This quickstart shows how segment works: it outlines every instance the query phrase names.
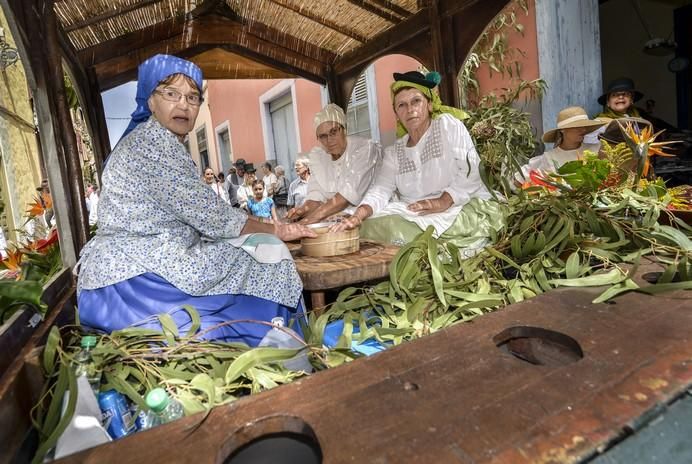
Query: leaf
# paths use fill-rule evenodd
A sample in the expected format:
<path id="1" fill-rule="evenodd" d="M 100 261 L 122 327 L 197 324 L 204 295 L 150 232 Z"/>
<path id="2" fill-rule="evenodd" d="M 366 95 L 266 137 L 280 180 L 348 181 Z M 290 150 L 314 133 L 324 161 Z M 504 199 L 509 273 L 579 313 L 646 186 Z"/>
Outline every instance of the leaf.
<path id="1" fill-rule="evenodd" d="M 55 364 L 57 353 L 57 351 L 61 341 L 60 332 L 57 326 L 53 326 L 51 329 L 47 338 L 43 353 L 43 367 L 47 377 L 52 376 L 55 368 Z"/>
<path id="2" fill-rule="evenodd" d="M 53 414 L 59 415 L 65 391 L 65 383 L 68 393 L 68 397 L 66 406 L 62 416 L 57 424 L 46 439 L 40 445 L 32 461 L 32 464 L 39 464 L 43 462 L 45 457 L 49 450 L 53 448 L 71 421 L 74 414 L 77 401 L 77 385 L 75 376 L 68 365 L 62 364 L 60 368 L 59 379 L 60 384 L 60 376 L 64 379 L 62 383 L 63 388 L 56 388 L 51 405 L 51 409 Z M 54 408 L 52 404 L 57 404 L 58 406 Z"/>
<path id="3" fill-rule="evenodd" d="M 561 286 L 576 287 L 599 286 L 618 283 L 622 281 L 625 277 L 619 269 L 613 267 L 608 273 L 595 274 L 585 277 L 570 279 L 554 279 L 549 281 L 550 285 Z"/>
<path id="4" fill-rule="evenodd" d="M 612 286 L 606 290 L 600 295 L 591 302 L 595 304 L 605 302 L 611 299 L 620 294 L 639 288 L 639 286 L 631 279 L 627 278 L 624 281 Z"/>
<path id="5" fill-rule="evenodd" d="M 159 321 L 163 330 L 163 332 L 167 339 L 170 346 L 175 345 L 175 339 L 179 336 L 178 329 L 177 325 L 170 314 L 166 313 L 162 313 L 158 315 Z"/>
<path id="6" fill-rule="evenodd" d="M 579 253 L 575 251 L 571 254 L 567 260 L 565 269 L 566 273 L 566 279 L 574 279 L 579 276 L 580 266 L 580 260 Z"/>
<path id="7" fill-rule="evenodd" d="M 449 307 L 444 294 L 443 279 L 441 269 L 441 264 L 439 259 L 437 242 L 434 238 L 431 233 L 428 239 L 428 258 L 430 265 L 434 289 L 438 299 L 444 308 Z M 432 229 L 431 225 L 428 229 Z"/>
<path id="8" fill-rule="evenodd" d="M 206 395 L 209 406 L 212 407 L 215 403 L 216 397 L 215 393 L 216 389 L 213 380 L 208 374 L 202 373 L 195 376 L 190 382 L 190 384 L 193 388 L 202 392 Z"/>
<path id="9" fill-rule="evenodd" d="M 191 319 L 191 324 L 190 328 L 185 336 L 189 337 L 195 334 L 199 329 L 201 325 L 201 321 L 199 313 L 195 308 L 189 305 L 183 305 L 182 308 L 184 310 L 188 313 Z M 176 328 L 177 331 L 177 325 Z"/>
<path id="10" fill-rule="evenodd" d="M 260 347 L 252 349 L 240 355 L 229 367 L 225 375 L 225 380 L 226 384 L 230 384 L 246 372 L 250 368 L 260 364 L 286 360 L 294 357 L 303 349 L 281 349 Z"/>

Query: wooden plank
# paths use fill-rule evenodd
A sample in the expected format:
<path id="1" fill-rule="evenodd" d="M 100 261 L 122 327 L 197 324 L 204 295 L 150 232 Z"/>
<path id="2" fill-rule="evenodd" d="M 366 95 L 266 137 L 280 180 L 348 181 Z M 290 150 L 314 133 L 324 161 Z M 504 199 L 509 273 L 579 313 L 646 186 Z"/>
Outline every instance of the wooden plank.
<path id="1" fill-rule="evenodd" d="M 304 289 L 309 291 L 330 289 L 381 278 L 386 277 L 389 272 L 389 264 L 398 251 L 399 247 L 361 239 L 359 252 L 345 255 L 328 257 L 313 257 L 301 255 L 299 250 L 293 253 L 298 272 L 303 282 Z"/>
<path id="2" fill-rule="evenodd" d="M 371 3 L 381 7 L 382 8 L 393 12 L 403 18 L 409 17 L 413 13 L 389 0 L 369 0 Z"/>
<path id="3" fill-rule="evenodd" d="M 44 320 L 36 329 L 21 351 L 12 357 L 12 362 L 0 379 L 0 441 L 2 452 L 0 456 L 0 464 L 16 462 L 13 458 L 21 446 L 22 442 L 31 426 L 30 412 L 39 399 L 43 380 L 40 371 L 34 367 L 37 354 L 35 350 L 44 344 L 49 331 L 54 324 L 61 326 L 72 322 L 74 313 L 70 310 L 75 306 L 75 287 L 70 287 L 56 305 L 50 309 Z"/>
<path id="4" fill-rule="evenodd" d="M 380 17 L 390 22 L 395 23 L 402 20 L 407 16 L 399 14 L 391 9 L 384 8 L 374 3 L 371 3 L 366 0 L 348 0 L 348 2 L 363 9 Z"/>
<path id="5" fill-rule="evenodd" d="M 652 411 L 684 393 L 692 384 L 692 339 L 688 336 L 692 320 L 689 292 L 677 292 L 665 298 L 631 294 L 618 298 L 616 304 L 590 304 L 600 289 L 570 289 L 554 291 L 474 320 L 360 360 L 213 410 L 200 424 L 203 415 L 193 416 L 71 457 L 62 462 L 98 463 L 118 459 L 138 463 L 196 460 L 201 463 L 222 462 L 230 452 L 257 436 L 251 431 L 268 432 L 267 421 L 285 419 L 284 431 L 289 429 L 289 420 L 302 422 L 316 435 L 325 463 L 454 462 L 495 463 L 582 462 L 618 440 L 627 428 L 649 417 Z M 555 366 L 529 364 L 497 348 L 493 337 L 512 326 L 542 327 L 571 336 L 582 346 L 583 358 L 573 363 Z M 151 446 L 163 442 L 177 443 L 175 447 Z"/>

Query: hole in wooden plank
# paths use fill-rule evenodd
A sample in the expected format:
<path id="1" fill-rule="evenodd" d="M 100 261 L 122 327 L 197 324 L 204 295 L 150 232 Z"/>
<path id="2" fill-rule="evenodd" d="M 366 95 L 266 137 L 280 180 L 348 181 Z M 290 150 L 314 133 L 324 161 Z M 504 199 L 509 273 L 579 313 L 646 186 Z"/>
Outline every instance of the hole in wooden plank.
<path id="1" fill-rule="evenodd" d="M 218 462 L 225 464 L 289 464 L 293 463 L 322 464 L 322 451 L 313 429 L 299 417 L 278 415 L 262 418 L 246 425 L 232 434 L 229 440 L 220 451 Z"/>
<path id="2" fill-rule="evenodd" d="M 642 275 L 642 279 L 646 281 L 651 284 L 655 284 L 659 281 L 663 274 L 663 272 L 649 272 Z M 678 273 L 676 273 L 671 281 L 672 282 L 680 282 L 680 278 Z"/>
<path id="3" fill-rule="evenodd" d="M 497 335 L 493 339 L 497 347 L 517 358 L 530 364 L 557 367 L 573 363 L 583 358 L 583 352 L 578 342 L 571 337 L 562 333 L 538 327 L 516 326 L 507 329 Z"/>

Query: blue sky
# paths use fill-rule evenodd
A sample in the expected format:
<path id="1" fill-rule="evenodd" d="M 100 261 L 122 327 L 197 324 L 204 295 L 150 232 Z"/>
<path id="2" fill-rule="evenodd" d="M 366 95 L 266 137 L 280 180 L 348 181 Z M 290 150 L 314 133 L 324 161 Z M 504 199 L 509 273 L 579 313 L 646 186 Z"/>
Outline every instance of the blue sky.
<path id="1" fill-rule="evenodd" d="M 136 108 L 135 98 L 136 92 L 136 82 L 132 81 L 102 93 L 102 98 L 111 147 L 116 144 L 129 123 L 130 115 Z"/>

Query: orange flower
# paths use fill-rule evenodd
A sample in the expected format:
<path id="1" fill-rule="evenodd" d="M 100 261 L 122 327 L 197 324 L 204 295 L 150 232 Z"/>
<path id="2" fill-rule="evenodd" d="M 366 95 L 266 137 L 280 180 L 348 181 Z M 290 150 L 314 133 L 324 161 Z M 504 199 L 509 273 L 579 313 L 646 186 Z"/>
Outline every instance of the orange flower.
<path id="1" fill-rule="evenodd" d="M 663 147 L 673 143 L 677 143 L 677 141 L 659 142 L 655 142 L 656 138 L 664 131 L 662 130 L 653 134 L 652 126 L 647 126 L 640 132 L 636 131 L 633 124 L 628 122 L 625 128 L 625 132 L 628 138 L 635 144 L 637 149 L 633 149 L 636 155 L 644 158 L 644 162 L 641 175 L 647 177 L 650 166 L 650 158 L 657 155 L 667 157 L 672 157 L 676 155 L 663 152 Z"/>
<path id="2" fill-rule="evenodd" d="M 9 277 L 13 277 L 17 280 L 19 280 L 21 273 L 21 264 L 24 254 L 18 249 L 12 250 L 8 249 L 6 250 L 8 257 L 0 261 L 0 266 L 10 271 L 7 273 L 5 278 Z"/>
<path id="3" fill-rule="evenodd" d="M 529 173 L 529 180 L 525 181 L 522 185 L 522 189 L 526 189 L 534 187 L 543 187 L 550 191 L 554 191 L 558 188 L 548 181 L 539 171 L 535 170 L 531 170 Z"/>
<path id="4" fill-rule="evenodd" d="M 30 208 L 26 211 L 29 217 L 33 218 L 41 215 L 45 212 L 46 208 L 45 203 L 40 197 L 35 197 L 34 202 L 29 204 Z"/>

